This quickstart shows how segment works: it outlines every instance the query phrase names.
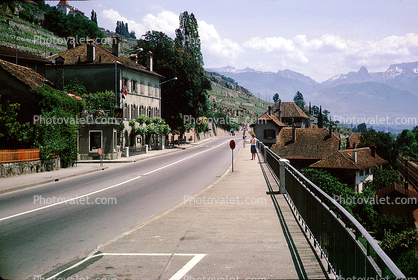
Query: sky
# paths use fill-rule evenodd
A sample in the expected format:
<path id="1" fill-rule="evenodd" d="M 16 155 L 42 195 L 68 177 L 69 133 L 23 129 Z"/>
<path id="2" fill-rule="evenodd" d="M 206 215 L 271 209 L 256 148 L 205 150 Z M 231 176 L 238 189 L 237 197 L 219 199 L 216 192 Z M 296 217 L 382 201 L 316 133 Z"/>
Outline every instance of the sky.
<path id="1" fill-rule="evenodd" d="M 208 1 L 166 0 L 140 1 L 126 0 L 122 1 L 106 0 L 74 1 L 68 0 L 69 4 L 82 11 L 89 17 L 93 8 L 97 14 L 99 26 L 114 32 L 118 20 L 128 23 L 129 31 L 135 31 L 137 38 L 151 30 L 161 31 L 174 38 L 176 29 L 179 25 L 179 14 L 185 11 L 194 14 L 198 21 L 202 52 L 206 68 L 217 68 L 229 65 L 238 69 L 249 67 L 256 70 L 276 72 L 280 70 L 290 69 L 310 77 L 318 82 L 322 82 L 338 74 L 345 74 L 351 71 L 358 71 L 363 65 L 371 72 L 382 72 L 387 70 L 391 64 L 418 61 L 418 0 L 239 0 Z M 58 4 L 59 0 L 47 2 L 51 6 Z"/>

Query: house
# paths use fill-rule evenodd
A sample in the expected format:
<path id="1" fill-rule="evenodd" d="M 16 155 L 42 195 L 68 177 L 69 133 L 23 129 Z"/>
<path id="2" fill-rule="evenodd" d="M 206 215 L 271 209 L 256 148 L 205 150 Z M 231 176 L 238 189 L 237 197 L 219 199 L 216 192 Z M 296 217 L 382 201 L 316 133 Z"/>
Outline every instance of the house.
<path id="1" fill-rule="evenodd" d="M 269 110 L 258 118 L 257 123 L 251 124 L 251 128 L 252 126 L 257 139 L 270 148 L 274 144 L 276 144 L 278 134 L 283 127 L 287 126 L 281 122 L 277 117 L 271 114 L 271 107 L 269 107 Z"/>
<path id="2" fill-rule="evenodd" d="M 20 51 L 13 48 L 8 47 L 0 45 L 0 59 L 23 66 L 30 68 L 43 76 L 45 76 L 46 65 L 52 65 L 52 62 L 40 56 L 35 55 L 30 53 Z M 17 64 L 16 62 L 17 59 Z"/>
<path id="3" fill-rule="evenodd" d="M 375 193 L 375 202 L 384 201 L 384 203 L 377 203 L 379 214 L 393 215 L 399 217 L 406 218 L 408 222 L 408 226 L 415 227 L 415 220 L 414 216 L 418 216 L 418 193 L 412 190 L 406 188 L 394 182 L 390 185 L 383 188 Z"/>
<path id="4" fill-rule="evenodd" d="M 333 128 L 325 129 L 299 128 L 294 127 L 286 127 L 281 129 L 277 137 L 277 143 L 270 149 L 279 156 L 286 159 L 290 160 L 290 163 L 296 168 L 304 168 L 338 151 L 340 147 L 340 139 L 339 134 L 332 131 Z"/>
<path id="5" fill-rule="evenodd" d="M 52 83 L 41 75 L 30 68 L 19 65 L 0 59 L 0 101 L 2 104 L 5 100 L 9 100 L 11 104 L 16 103 L 20 103 L 20 110 L 17 119 L 20 123 L 32 122 L 34 115 L 39 115 L 41 112 L 39 106 L 35 106 L 39 101 L 34 94 L 30 92 L 30 90 L 45 85 L 53 86 Z"/>
<path id="6" fill-rule="evenodd" d="M 293 102 L 283 102 L 279 101 L 271 106 L 269 106 L 267 111 L 258 118 L 256 123 L 251 124 L 256 135 L 256 138 L 260 140 L 264 144 L 270 147 L 277 142 L 277 136 L 282 128 L 288 126 L 294 126 L 300 128 L 310 128 L 310 118 Z"/>
<path id="7" fill-rule="evenodd" d="M 309 167 L 319 169 L 325 170 L 333 176 L 339 178 L 340 182 L 346 184 L 356 192 L 363 192 L 363 182 L 367 180 L 373 180 L 373 176 L 372 171 L 374 167 L 380 167 L 388 162 L 376 154 L 376 146 L 352 149 L 339 150 L 326 157 L 321 160 L 310 165 Z"/>
<path id="8" fill-rule="evenodd" d="M 136 54 L 131 54 L 129 58 L 124 56 L 120 50 L 120 38 L 117 36 L 112 36 L 112 48 L 107 47 L 100 45 L 96 45 L 94 40 L 90 39 L 87 43 L 75 47 L 73 38 L 69 38 L 68 50 L 48 58 L 55 63 L 47 68 L 46 73 L 47 78 L 54 82 L 60 90 L 75 78 L 82 82 L 86 88 L 88 92 L 99 92 L 110 91 L 114 92 L 116 87 L 117 92 L 115 93 L 116 103 L 115 116 L 118 115 L 123 121 L 125 128 L 123 140 L 120 140 L 121 147 L 135 147 L 145 144 L 140 137 L 131 137 L 130 130 L 129 121 L 136 119 L 139 115 L 143 114 L 149 117 L 161 117 L 161 99 L 160 86 L 161 82 L 164 77 L 153 71 L 152 54 L 148 53 L 148 69 L 138 63 Z M 84 154 L 81 157 L 90 158 L 93 156 Z M 88 152 L 95 153 L 91 148 Z M 111 127 L 112 133 L 113 136 L 113 127 Z"/>
<path id="9" fill-rule="evenodd" d="M 68 15 L 69 14 L 72 7 L 69 5 L 67 0 L 60 0 L 60 1 L 57 6 L 57 9 L 66 15 Z"/>
<path id="10" fill-rule="evenodd" d="M 281 100 L 271 106 L 271 111 L 274 116 L 281 122 L 287 126 L 291 126 L 294 125 L 298 128 L 310 128 L 310 118 L 306 115 L 304 111 L 297 106 L 294 102 L 281 102 Z"/>

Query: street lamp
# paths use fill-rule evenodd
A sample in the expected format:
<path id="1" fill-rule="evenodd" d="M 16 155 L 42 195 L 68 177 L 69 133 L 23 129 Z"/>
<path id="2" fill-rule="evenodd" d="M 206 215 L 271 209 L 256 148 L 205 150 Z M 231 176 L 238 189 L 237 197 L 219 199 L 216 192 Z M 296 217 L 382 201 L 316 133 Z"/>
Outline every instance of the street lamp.
<path id="1" fill-rule="evenodd" d="M 139 49 L 136 49 L 127 53 L 122 54 L 117 57 L 115 61 L 115 67 L 114 65 L 115 73 L 115 104 L 116 102 L 115 106 L 117 106 L 119 102 L 118 101 L 117 79 L 117 63 L 119 58 L 123 56 L 128 55 L 134 52 L 140 52 L 144 50 L 141 48 L 137 48 Z"/>
<path id="2" fill-rule="evenodd" d="M 162 86 L 161 85 L 170 81 L 174 81 L 178 79 L 179 78 L 175 77 L 173 78 L 172 78 L 168 80 L 158 84 L 158 87 Z M 159 117 L 163 116 L 162 115 L 161 101 L 162 97 L 161 92 L 160 90 L 160 104 Z"/>

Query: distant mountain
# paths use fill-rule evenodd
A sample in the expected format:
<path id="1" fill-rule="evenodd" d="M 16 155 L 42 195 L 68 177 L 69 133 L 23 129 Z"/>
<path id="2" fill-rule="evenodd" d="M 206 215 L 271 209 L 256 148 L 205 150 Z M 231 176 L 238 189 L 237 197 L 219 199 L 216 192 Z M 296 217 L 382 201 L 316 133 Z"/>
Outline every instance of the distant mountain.
<path id="1" fill-rule="evenodd" d="M 275 93 L 279 93 L 281 100 L 292 100 L 294 95 L 297 91 L 309 94 L 321 88 L 321 84 L 318 83 L 311 78 L 302 74 L 289 70 L 284 70 L 276 72 L 269 72 L 257 71 L 251 68 L 239 69 L 229 66 L 225 67 L 219 68 L 208 68 L 207 71 L 211 72 L 215 72 L 232 78 L 242 86 L 250 90 L 255 95 L 263 99 L 268 101 L 272 102 L 272 97 Z"/>
<path id="2" fill-rule="evenodd" d="M 298 90 L 304 95 L 305 101 L 329 110 L 332 116 L 336 116 L 353 121 L 353 118 L 369 118 L 368 126 L 381 127 L 396 127 L 395 119 L 411 118 L 418 122 L 418 114 L 416 107 L 418 103 L 418 62 L 392 64 L 385 72 L 378 72 L 370 73 L 364 65 L 356 72 L 337 75 L 322 83 L 318 83 L 309 77 L 290 70 L 282 70 L 275 73 L 258 71 L 250 68 L 242 69 L 236 69 L 230 66 L 208 70 L 233 78 L 239 84 L 250 90 L 253 94 L 258 95 L 264 100 L 266 95 L 269 102 L 276 91 L 284 101 L 291 101 Z M 388 119 L 384 124 L 369 123 L 375 121 L 376 116 Z M 405 127 L 412 127 L 418 125 L 418 123 L 401 124 Z"/>

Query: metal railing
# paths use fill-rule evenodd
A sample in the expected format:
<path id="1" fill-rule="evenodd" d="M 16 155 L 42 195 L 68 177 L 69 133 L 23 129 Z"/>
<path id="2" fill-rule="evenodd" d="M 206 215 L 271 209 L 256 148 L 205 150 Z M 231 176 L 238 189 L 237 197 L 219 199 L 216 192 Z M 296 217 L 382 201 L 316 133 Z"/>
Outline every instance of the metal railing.
<path id="1" fill-rule="evenodd" d="M 314 239 L 314 247 L 318 246 L 322 256 L 328 262 L 328 272 L 333 272 L 338 278 L 359 277 L 374 277 L 405 278 L 403 274 L 361 224 L 342 206 L 293 167 L 287 159 L 282 159 L 262 143 L 257 141 L 258 150 L 274 174 L 280 187 L 280 193 L 284 195 L 295 212 L 299 220 L 305 229 L 307 235 Z M 366 246 L 361 243 L 360 238 L 365 242 Z"/>

